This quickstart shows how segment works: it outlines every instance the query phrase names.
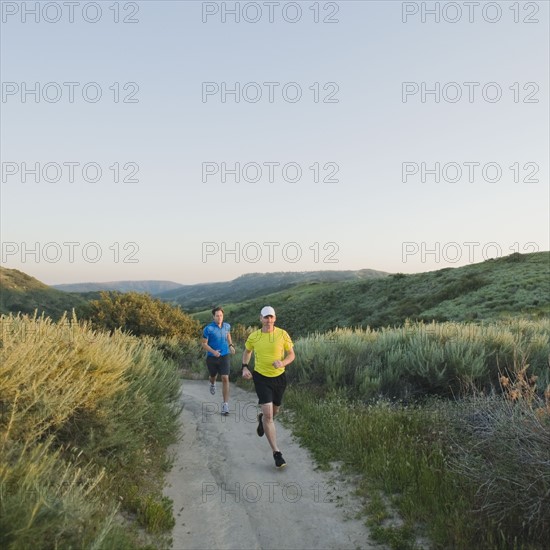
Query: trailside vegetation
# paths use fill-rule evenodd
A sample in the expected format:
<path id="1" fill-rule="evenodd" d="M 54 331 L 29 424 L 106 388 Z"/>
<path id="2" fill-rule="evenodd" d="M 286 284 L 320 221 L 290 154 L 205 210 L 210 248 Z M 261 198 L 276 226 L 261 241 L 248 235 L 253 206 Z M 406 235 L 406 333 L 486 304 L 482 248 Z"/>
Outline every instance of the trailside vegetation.
<path id="1" fill-rule="evenodd" d="M 23 315 L 2 315 L 0 319 L 2 329 L 0 344 L 0 546 L 7 549 L 28 548 L 92 548 L 113 549 L 152 548 L 169 544 L 164 534 L 173 526 L 171 503 L 161 492 L 164 473 L 169 466 L 165 448 L 176 439 L 180 377 L 177 365 L 164 357 L 150 337 L 139 338 L 114 329 L 111 333 L 93 329 L 89 323 L 65 317 L 56 322 L 49 318 Z"/>
<path id="2" fill-rule="evenodd" d="M 292 383 L 284 402 L 293 413 L 286 416 L 297 436 L 308 446 L 323 467 L 336 461 L 362 477 L 358 489 L 366 496 L 368 521 L 374 538 L 396 549 L 418 548 L 417 539 L 422 536 L 433 548 L 541 550 L 547 548 L 550 525 L 550 319 L 513 319 L 485 324 L 443 323 L 406 323 L 403 327 L 378 330 L 341 329 L 296 340 L 296 360 L 286 371 Z"/>

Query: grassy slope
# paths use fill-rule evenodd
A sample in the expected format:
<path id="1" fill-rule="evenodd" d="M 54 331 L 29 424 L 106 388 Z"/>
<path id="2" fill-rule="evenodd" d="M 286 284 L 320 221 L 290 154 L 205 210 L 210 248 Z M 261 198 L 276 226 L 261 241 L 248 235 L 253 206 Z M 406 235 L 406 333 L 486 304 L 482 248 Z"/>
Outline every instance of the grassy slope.
<path id="1" fill-rule="evenodd" d="M 418 320 L 465 321 L 494 319 L 520 314 L 537 317 L 550 314 L 550 252 L 532 254 L 514 255 L 454 269 L 448 268 L 432 272 L 409 275 L 398 274 L 383 278 L 339 283 L 312 283 L 239 303 L 224 305 L 227 320 L 233 324 L 257 325 L 259 311 L 263 305 L 270 304 L 277 310 L 279 325 L 286 328 L 294 337 L 313 332 L 322 332 L 338 326 L 370 326 L 374 328 L 401 324 L 407 318 Z M 195 315 L 202 323 L 210 319 L 210 312 L 206 310 Z"/>
<path id="2" fill-rule="evenodd" d="M 209 321 L 211 303 L 221 303 L 226 311 L 226 317 L 231 324 L 257 325 L 259 309 L 268 303 L 277 309 L 279 326 L 284 326 L 294 337 L 317 331 L 322 332 L 338 326 L 370 326 L 374 328 L 401 324 L 405 319 L 467 321 L 498 318 L 519 314 L 537 316 L 550 315 L 550 252 L 541 252 L 527 255 L 514 255 L 464 267 L 410 275 L 373 276 L 346 281 L 312 281 L 279 291 L 291 274 L 267 274 L 255 277 L 243 276 L 230 283 L 218 283 L 211 285 L 198 285 L 193 300 L 194 307 L 203 306 L 196 316 L 201 322 Z M 97 298 L 97 292 L 80 295 L 58 291 L 17 270 L 0 268 L 0 313 L 15 312 L 31 313 L 36 309 L 58 319 L 63 311 L 76 308 L 85 315 L 87 300 Z M 354 276 L 367 277 L 369 270 L 363 270 Z M 327 272 L 329 278 L 336 275 L 332 272 Z M 216 291 L 209 295 L 208 288 Z M 273 288 L 279 290 L 271 294 Z M 224 295 L 225 301 L 219 300 Z"/>
<path id="3" fill-rule="evenodd" d="M 0 267 L 0 313 L 19 312 L 32 314 L 36 308 L 39 314 L 43 312 L 55 319 L 59 318 L 63 312 L 84 305 L 86 301 L 79 295 L 59 291 L 48 286 L 34 278 L 18 270 Z"/>

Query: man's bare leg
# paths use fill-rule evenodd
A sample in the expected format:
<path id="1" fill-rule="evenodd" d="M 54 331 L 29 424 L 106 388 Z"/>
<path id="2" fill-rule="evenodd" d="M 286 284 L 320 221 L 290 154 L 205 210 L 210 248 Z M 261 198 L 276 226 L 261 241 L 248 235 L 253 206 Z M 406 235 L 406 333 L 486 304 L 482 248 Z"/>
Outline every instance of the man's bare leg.
<path id="1" fill-rule="evenodd" d="M 275 415 L 279 408 L 271 403 L 261 404 L 262 414 L 263 414 L 262 421 L 264 429 L 265 435 L 271 447 L 273 452 L 279 451 L 277 444 L 275 427 L 273 419 Z"/>
<path id="2" fill-rule="evenodd" d="M 228 403 L 229 397 L 229 387 L 230 389 L 229 382 L 229 375 L 221 375 L 222 383 L 222 388 L 223 402 Z"/>

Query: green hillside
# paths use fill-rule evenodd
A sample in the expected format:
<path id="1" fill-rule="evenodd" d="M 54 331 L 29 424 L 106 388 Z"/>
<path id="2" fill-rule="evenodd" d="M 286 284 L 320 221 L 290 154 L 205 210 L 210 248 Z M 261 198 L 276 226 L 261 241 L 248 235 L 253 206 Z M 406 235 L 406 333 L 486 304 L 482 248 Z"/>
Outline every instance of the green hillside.
<path id="1" fill-rule="evenodd" d="M 215 304 L 223 305 L 230 324 L 258 325 L 258 311 L 268 303 L 277 309 L 279 325 L 286 327 L 293 336 L 329 330 L 335 327 L 368 326 L 375 328 L 402 324 L 407 319 L 426 321 L 462 321 L 491 320 L 520 314 L 535 317 L 550 315 L 550 252 L 532 254 L 517 254 L 468 266 L 410 275 L 400 274 L 390 275 L 372 270 L 258 274 L 244 275 L 230 282 L 193 285 L 163 293 L 157 297 L 182 305 L 186 311 L 195 310 L 195 317 L 204 323 L 210 319 L 210 308 Z M 78 294 L 59 291 L 17 270 L 0 268 L 0 313 L 16 312 L 31 313 L 36 309 L 58 319 L 63 312 L 76 308 L 85 316 L 87 302 L 98 297 L 97 293 Z M 170 293 L 183 293 L 168 300 Z"/>
<path id="2" fill-rule="evenodd" d="M 289 289 L 302 284 L 313 282 L 338 282 L 385 277 L 389 273 L 368 269 L 353 271 L 327 271 L 256 273 L 243 275 L 229 282 L 207 283 L 183 286 L 177 289 L 157 294 L 160 299 L 176 303 L 188 311 L 199 311 L 205 308 L 212 307 L 219 303 L 238 302 Z"/>
<path id="3" fill-rule="evenodd" d="M 464 321 L 491 320 L 520 314 L 537 318 L 550 314 L 550 252 L 531 254 L 516 254 L 459 268 L 449 268 L 418 274 L 395 274 L 388 277 L 339 283 L 312 283 L 238 303 L 223 304 L 227 319 L 231 324 L 257 325 L 260 308 L 269 304 L 276 308 L 279 326 L 284 327 L 295 337 L 314 332 L 322 332 L 337 327 L 368 326 L 375 328 L 402 324 L 407 319 L 426 321 Z M 206 310 L 194 315 L 203 323 L 210 319 L 210 312 Z"/>
<path id="4" fill-rule="evenodd" d="M 0 267 L 0 313 L 20 312 L 32 314 L 37 309 L 39 315 L 43 312 L 55 319 L 59 318 L 64 312 L 84 305 L 87 301 L 81 296 L 57 290 L 18 270 Z"/>

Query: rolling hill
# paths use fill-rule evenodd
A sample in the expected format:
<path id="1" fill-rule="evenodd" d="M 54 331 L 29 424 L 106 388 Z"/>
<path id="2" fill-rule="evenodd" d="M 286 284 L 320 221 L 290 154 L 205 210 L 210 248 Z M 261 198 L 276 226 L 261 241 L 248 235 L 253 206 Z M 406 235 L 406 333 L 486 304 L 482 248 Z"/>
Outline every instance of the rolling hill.
<path id="1" fill-rule="evenodd" d="M 210 308 L 215 304 L 224 306 L 227 321 L 234 325 L 257 326 L 259 311 L 263 305 L 272 305 L 277 311 L 279 324 L 296 337 L 312 332 L 322 332 L 337 327 L 368 326 L 375 328 L 402 324 L 407 319 L 427 321 L 481 321 L 519 315 L 537 317 L 550 316 L 550 251 L 531 254 L 518 254 L 457 268 L 445 268 L 437 271 L 415 274 L 389 274 L 372 270 L 258 274 L 245 275 L 229 282 L 183 286 L 157 295 L 161 299 L 174 303 L 183 303 L 185 312 L 195 311 L 194 316 L 201 322 L 210 321 Z M 64 292 L 48 286 L 18 270 L 0 268 L 0 313 L 14 312 L 33 313 L 35 309 L 57 319 L 65 310 L 75 309 L 85 318 L 87 301 L 99 297 L 97 292 L 82 294 Z"/>
<path id="2" fill-rule="evenodd" d="M 226 320 L 234 325 L 257 326 L 260 308 L 265 305 L 272 305 L 277 312 L 278 324 L 296 337 L 313 332 L 322 332 L 337 327 L 369 326 L 375 328 L 402 324 L 407 319 L 429 321 L 480 321 L 518 315 L 538 317 L 550 315 L 550 252 L 541 252 L 532 254 L 516 254 L 458 268 L 446 268 L 436 271 L 410 275 L 396 274 L 386 277 L 335 283 L 325 282 L 321 283 L 313 282 L 241 302 L 223 303 Z M 195 318 L 204 323 L 211 319 L 210 310 L 195 313 Z"/>
<path id="3" fill-rule="evenodd" d="M 43 312 L 54 319 L 58 319 L 63 313 L 82 306 L 87 302 L 83 296 L 59 291 L 18 270 L 0 267 L 0 313 L 18 312 L 31 314 L 37 309 L 39 314 Z"/>
<path id="4" fill-rule="evenodd" d="M 363 280 L 388 276 L 389 273 L 368 269 L 353 271 L 328 271 L 255 273 L 243 275 L 229 282 L 208 283 L 183 286 L 177 289 L 158 294 L 157 298 L 177 304 L 189 312 L 215 306 L 220 303 L 238 302 L 289 289 L 307 283 L 319 283 L 326 282 L 339 283 L 344 281 Z"/>

